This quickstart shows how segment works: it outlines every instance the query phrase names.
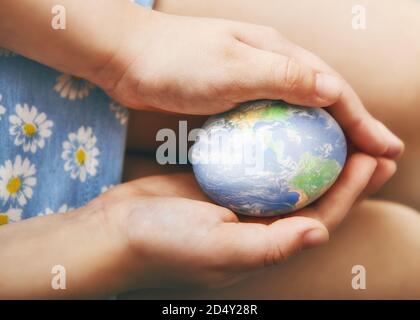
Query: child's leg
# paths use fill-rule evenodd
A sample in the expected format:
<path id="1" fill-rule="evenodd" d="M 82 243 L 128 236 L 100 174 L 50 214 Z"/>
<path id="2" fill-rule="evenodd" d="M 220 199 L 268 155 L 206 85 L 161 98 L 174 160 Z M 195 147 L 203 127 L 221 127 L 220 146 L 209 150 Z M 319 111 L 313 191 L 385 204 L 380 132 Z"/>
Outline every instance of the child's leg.
<path id="1" fill-rule="evenodd" d="M 356 4 L 353 0 L 338 1 L 334 0 L 264 0 L 260 1 L 250 0 L 176 0 L 158 0 L 156 9 L 175 14 L 220 17 L 245 21 L 272 26 L 295 42 L 318 54 L 340 72 L 351 84 L 361 96 L 367 107 L 375 116 L 383 121 L 406 142 L 407 151 L 399 167 L 399 172 L 383 190 L 381 195 L 389 199 L 408 204 L 420 210 L 420 199 L 417 194 L 420 187 L 420 167 L 418 161 L 420 154 L 420 146 L 417 141 L 420 134 L 418 122 L 420 118 L 420 41 L 419 37 L 420 23 L 420 2 L 412 0 L 395 1 L 387 0 L 380 1 L 362 0 L 356 3 L 366 5 L 367 30 L 353 30 L 352 25 L 352 7 Z M 170 116 L 161 116 L 165 118 L 163 126 L 177 127 L 176 117 Z M 139 128 L 138 122 L 149 123 L 146 116 L 142 119 L 133 114 L 132 120 L 133 128 Z M 132 137 L 145 137 L 132 130 Z M 131 143 L 130 146 L 137 147 L 138 143 Z M 157 121 L 156 128 L 163 127 Z M 143 143 L 143 147 L 152 145 Z"/>
<path id="2" fill-rule="evenodd" d="M 420 249 L 420 215 L 412 209 L 392 203 L 380 201 L 364 201 L 337 230 L 327 246 L 305 252 L 278 266 L 265 271 L 232 287 L 214 291 L 200 290 L 191 291 L 149 290 L 127 295 L 123 298 L 238 298 L 259 299 L 265 298 L 276 299 L 299 298 L 420 298 L 420 257 L 417 253 Z M 135 157 L 126 161 L 126 179 L 132 179 L 136 177 L 159 173 L 159 166 L 145 157 Z M 363 265 L 366 270 L 366 290 L 354 290 L 351 285 L 352 276 L 351 270 L 354 265 Z M 177 168 L 168 166 L 165 173 L 173 172 Z"/>

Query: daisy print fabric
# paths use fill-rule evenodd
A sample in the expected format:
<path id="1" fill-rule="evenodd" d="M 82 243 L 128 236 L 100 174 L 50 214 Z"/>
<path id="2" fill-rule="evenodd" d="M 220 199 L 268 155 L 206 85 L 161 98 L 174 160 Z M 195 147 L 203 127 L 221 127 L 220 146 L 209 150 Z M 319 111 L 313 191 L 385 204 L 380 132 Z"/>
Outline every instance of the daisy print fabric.
<path id="1" fill-rule="evenodd" d="M 36 179 L 35 175 L 36 171 L 35 165 L 30 162 L 27 158 L 23 159 L 19 154 L 12 163 L 12 160 L 7 160 L 0 168 L 0 197 L 5 204 L 10 204 L 10 207 L 24 207 L 33 194 L 33 188 L 36 184 Z"/>
<path id="2" fill-rule="evenodd" d="M 57 82 L 55 86 L 54 85 L 54 90 L 59 93 L 62 98 L 67 98 L 71 100 L 82 99 L 88 97 L 90 93 L 95 87 L 93 84 L 86 80 L 81 78 L 66 74 L 63 74 L 57 77 Z"/>
<path id="3" fill-rule="evenodd" d="M 85 182 L 88 176 L 95 176 L 97 172 L 97 168 L 99 164 L 97 157 L 98 157 L 100 152 L 96 146 L 97 140 L 93 132 L 92 128 L 88 127 L 89 128 L 80 127 L 76 133 L 70 133 L 67 140 L 63 142 L 63 150 L 62 157 L 65 162 L 64 167 L 65 171 L 69 171 L 71 179 L 78 179 L 82 182 Z"/>
<path id="4" fill-rule="evenodd" d="M 101 90 L 87 80 L 57 71 L 25 58 L 6 49 L 0 47 L 0 226 L 33 217 L 55 214 L 64 214 L 84 205 L 91 200 L 121 182 L 122 167 L 124 154 L 125 139 L 129 114 L 126 108 L 113 101 Z M 143 0 L 136 3 L 151 7 L 153 1 Z"/>
<path id="5" fill-rule="evenodd" d="M 51 136 L 53 123 L 50 119 L 49 121 L 45 113 L 40 113 L 35 106 L 30 107 L 26 104 L 16 104 L 16 113 L 9 117 L 10 125 L 9 133 L 15 137 L 14 142 L 16 146 L 22 146 L 24 152 L 29 152 L 35 153 L 39 147 L 41 150 L 45 145 L 45 140 Z"/>

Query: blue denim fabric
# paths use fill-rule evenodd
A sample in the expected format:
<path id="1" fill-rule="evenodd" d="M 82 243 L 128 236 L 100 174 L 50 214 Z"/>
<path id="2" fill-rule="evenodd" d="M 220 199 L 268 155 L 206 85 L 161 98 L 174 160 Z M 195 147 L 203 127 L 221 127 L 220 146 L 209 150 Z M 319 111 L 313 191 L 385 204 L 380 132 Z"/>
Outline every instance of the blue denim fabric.
<path id="1" fill-rule="evenodd" d="M 65 211 L 82 206 L 105 190 L 121 181 L 128 110 L 109 99 L 104 92 L 85 80 L 64 74 L 6 50 L 0 49 L 0 225 L 40 215 Z M 137 3 L 149 7 L 153 5 L 152 0 L 138 0 Z"/>

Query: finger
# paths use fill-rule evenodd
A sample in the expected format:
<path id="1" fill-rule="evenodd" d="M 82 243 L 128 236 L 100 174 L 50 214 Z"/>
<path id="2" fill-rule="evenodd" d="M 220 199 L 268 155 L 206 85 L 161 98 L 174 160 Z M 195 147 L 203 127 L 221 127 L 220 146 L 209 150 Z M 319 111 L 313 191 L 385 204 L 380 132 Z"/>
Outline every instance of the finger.
<path id="1" fill-rule="evenodd" d="M 370 115 L 357 95 L 348 83 L 344 83 L 343 93 L 338 101 L 329 108 L 330 113 L 334 116 L 346 132 L 350 138 L 360 150 L 365 152 L 374 156 L 384 156 L 392 158 L 398 157 L 404 151 L 404 146 L 401 140 L 388 129 Z M 239 24 L 235 34 L 237 38 L 247 44 L 263 50 L 269 51 L 292 57 L 301 63 L 308 65 L 317 70 L 339 77 L 342 77 L 320 58 L 308 51 L 294 44 L 283 37 L 275 29 L 246 24 Z"/>
<path id="2" fill-rule="evenodd" d="M 358 97 L 347 83 L 345 89 L 339 101 L 335 104 L 329 107 L 328 110 L 337 121 L 358 149 L 368 154 L 375 156 L 389 156 L 393 158 L 398 157 L 403 151 L 403 142 L 397 137 L 367 111 Z"/>
<path id="3" fill-rule="evenodd" d="M 359 197 L 359 201 L 360 200 L 369 196 L 377 192 L 395 173 L 397 169 L 397 165 L 395 161 L 385 158 L 377 158 L 377 166 L 373 175 L 371 179 L 363 192 Z"/>
<path id="4" fill-rule="evenodd" d="M 404 143 L 384 125 L 373 117 L 367 110 L 356 93 L 348 83 L 345 83 L 343 93 L 338 101 L 333 105 L 328 107 L 328 110 L 339 123 L 343 129 L 356 146 L 362 151 L 373 156 L 385 156 L 393 158 L 397 157 L 404 151 Z M 295 53 L 296 59 L 303 61 L 315 67 L 318 66 L 322 70 L 330 70 L 333 72 L 331 68 L 320 59 L 311 54 L 304 53 L 302 49 L 295 46 L 291 51 Z"/>
<path id="5" fill-rule="evenodd" d="M 337 181 L 314 205 L 298 212 L 299 215 L 315 218 L 322 222 L 329 230 L 334 229 L 344 218 L 355 202 L 366 187 L 371 179 L 377 166 L 377 161 L 371 156 L 361 153 L 355 153 L 349 157 L 345 166 Z"/>
<path id="6" fill-rule="evenodd" d="M 378 120 L 376 120 L 379 127 L 383 134 L 389 141 L 394 141 L 388 147 L 387 151 L 386 152 L 383 156 L 387 157 L 391 159 L 395 159 L 399 158 L 403 154 L 405 149 L 405 145 L 404 142 L 397 137 L 386 127 L 384 123 L 383 123 Z"/>
<path id="7" fill-rule="evenodd" d="M 342 81 L 331 75 L 317 71 L 293 58 L 241 44 L 241 54 L 236 67 L 233 70 L 234 84 L 232 94 L 233 100 L 237 103 L 248 100 L 267 99 L 280 99 L 293 104 L 316 107 L 324 107 L 332 104 L 336 102 L 341 94 L 343 89 L 343 85 Z"/>
<path id="8" fill-rule="evenodd" d="M 257 269 L 266 266 L 278 264 L 302 249 L 311 247 L 323 244 L 328 241 L 329 236 L 326 228 L 320 222 L 315 219 L 303 217 L 292 217 L 279 220 L 269 225 L 254 223 L 226 223 L 222 225 L 219 231 L 220 233 L 216 235 L 217 239 L 223 239 L 224 254 L 220 259 L 224 264 L 229 265 L 232 269 L 247 270 Z"/>

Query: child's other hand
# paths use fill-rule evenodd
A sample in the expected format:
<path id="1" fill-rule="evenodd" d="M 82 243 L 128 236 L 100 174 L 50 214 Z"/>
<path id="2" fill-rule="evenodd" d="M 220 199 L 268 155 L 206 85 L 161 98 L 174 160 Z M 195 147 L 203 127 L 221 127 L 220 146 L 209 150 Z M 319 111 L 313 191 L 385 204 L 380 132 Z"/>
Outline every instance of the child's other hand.
<path id="1" fill-rule="evenodd" d="M 403 149 L 403 143 L 380 123 L 369 114 L 358 97 L 349 85 L 330 67 L 318 57 L 283 38 L 276 30 L 263 26 L 225 20 L 174 16 L 153 11 L 147 12 L 133 5 L 127 12 L 120 39 L 115 45 L 114 56 L 101 69 L 93 74 L 90 80 L 97 83 L 115 99 L 124 105 L 137 109 L 148 109 L 190 114 L 214 114 L 227 110 L 244 101 L 260 99 L 281 99 L 291 103 L 307 106 L 321 107 L 330 106 L 329 110 L 338 121 L 358 149 L 374 156 L 398 157 Z"/>
<path id="2" fill-rule="evenodd" d="M 365 154 L 358 153 L 350 156 L 348 164 L 334 186 L 319 200 L 313 205 L 284 218 L 266 218 L 262 219 L 239 217 L 227 209 L 208 202 L 209 200 L 201 191 L 192 174 L 181 174 L 146 177 L 118 186 L 97 199 L 105 210 L 105 221 L 111 222 L 110 243 L 114 234 L 126 244 L 127 250 L 126 259 L 121 260 L 125 265 L 121 267 L 128 279 L 125 286 L 130 289 L 150 287 L 193 286 L 221 286 L 242 278 L 251 272 L 267 266 L 280 263 L 302 249 L 323 244 L 328 240 L 328 230 L 332 230 L 346 215 L 355 202 L 366 192 L 370 192 L 381 186 L 395 171 L 395 167 L 391 160 L 379 158 L 375 159 Z"/>
<path id="3" fill-rule="evenodd" d="M 252 44 L 246 37 L 252 37 L 252 32 L 259 32 L 266 36 L 272 32 L 269 28 L 245 24 L 224 20 L 174 16 L 156 12 L 151 12 L 140 21 L 130 21 L 113 58 L 96 76 L 96 81 L 113 97 L 125 105 L 139 109 L 150 107 L 164 111 L 194 114 L 213 114 L 228 110 L 240 102 L 258 99 L 282 99 L 292 103 L 314 106 L 327 106 L 337 101 L 342 92 L 344 83 L 341 79 L 326 73 L 319 72 L 287 54 L 275 53 Z"/>

